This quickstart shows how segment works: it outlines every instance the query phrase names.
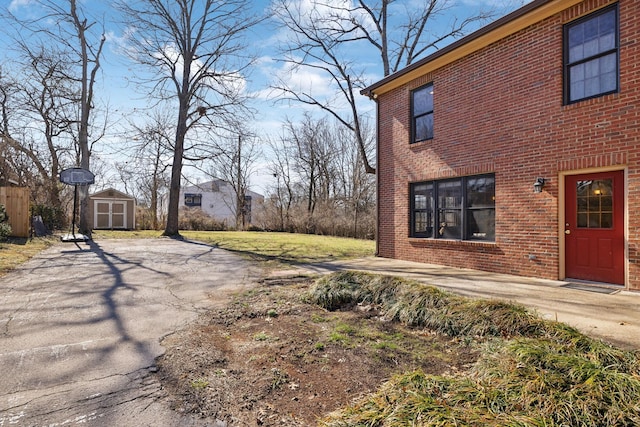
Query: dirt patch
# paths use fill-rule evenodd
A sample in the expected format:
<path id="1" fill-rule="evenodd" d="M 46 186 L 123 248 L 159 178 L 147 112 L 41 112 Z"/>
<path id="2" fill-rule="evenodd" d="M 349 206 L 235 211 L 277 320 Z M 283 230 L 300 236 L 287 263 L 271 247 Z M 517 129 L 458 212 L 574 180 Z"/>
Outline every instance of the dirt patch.
<path id="1" fill-rule="evenodd" d="M 163 385 L 171 394 L 173 408 L 181 412 L 195 413 L 226 426 L 307 426 L 315 424 L 318 418 L 349 403 L 354 399 L 375 390 L 393 374 L 419 369 L 431 374 L 449 373 L 464 369 L 476 360 L 478 354 L 469 344 L 421 330 L 411 329 L 396 323 L 384 321 L 374 307 L 357 306 L 345 311 L 329 312 L 316 306 L 304 303 L 301 297 L 312 283 L 312 279 L 297 279 L 268 281 L 246 293 L 235 296 L 229 304 L 204 315 L 193 325 L 166 338 L 162 343 L 168 351 L 158 361 L 159 375 Z"/>

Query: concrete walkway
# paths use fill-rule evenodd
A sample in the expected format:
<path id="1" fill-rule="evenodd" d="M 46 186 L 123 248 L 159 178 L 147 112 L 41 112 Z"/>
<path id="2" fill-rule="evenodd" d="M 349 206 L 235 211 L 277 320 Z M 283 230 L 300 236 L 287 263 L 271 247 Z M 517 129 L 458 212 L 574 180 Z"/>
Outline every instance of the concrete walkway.
<path id="1" fill-rule="evenodd" d="M 467 269 L 463 269 L 382 258 L 371 257 L 367 258 L 301 266 L 305 272 L 321 274 L 341 270 L 358 270 L 404 277 L 414 279 L 464 296 L 486 298 L 496 298 L 520 303 L 535 310 L 544 318 L 563 322 L 575 327 L 584 333 L 627 349 L 640 349 L 640 293 L 625 291 L 611 287 L 606 288 L 583 284 L 572 284 L 567 282 L 538 279 Z"/>

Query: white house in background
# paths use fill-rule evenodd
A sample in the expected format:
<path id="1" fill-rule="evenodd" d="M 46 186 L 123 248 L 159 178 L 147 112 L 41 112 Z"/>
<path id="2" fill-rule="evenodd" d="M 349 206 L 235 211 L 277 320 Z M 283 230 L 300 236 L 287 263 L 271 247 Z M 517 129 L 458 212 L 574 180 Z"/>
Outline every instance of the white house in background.
<path id="1" fill-rule="evenodd" d="M 184 187 L 180 190 L 179 203 L 179 207 L 198 208 L 207 214 L 231 227 L 235 226 L 236 216 L 236 193 L 232 185 L 226 181 L 219 179 L 214 180 L 194 185 Z M 264 196 L 249 190 L 245 194 L 246 224 L 248 226 L 252 224 L 252 216 L 262 207 L 264 200 Z M 167 212 L 168 200 L 168 193 L 162 197 L 163 211 Z"/>

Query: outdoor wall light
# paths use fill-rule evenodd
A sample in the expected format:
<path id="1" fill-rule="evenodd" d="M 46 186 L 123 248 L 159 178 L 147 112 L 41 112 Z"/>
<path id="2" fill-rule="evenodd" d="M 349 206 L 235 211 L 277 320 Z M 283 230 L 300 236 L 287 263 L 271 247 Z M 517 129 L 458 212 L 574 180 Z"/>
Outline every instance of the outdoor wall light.
<path id="1" fill-rule="evenodd" d="M 537 177 L 533 185 L 534 193 L 541 193 L 542 191 L 542 189 L 545 184 L 545 178 L 539 177 Z"/>

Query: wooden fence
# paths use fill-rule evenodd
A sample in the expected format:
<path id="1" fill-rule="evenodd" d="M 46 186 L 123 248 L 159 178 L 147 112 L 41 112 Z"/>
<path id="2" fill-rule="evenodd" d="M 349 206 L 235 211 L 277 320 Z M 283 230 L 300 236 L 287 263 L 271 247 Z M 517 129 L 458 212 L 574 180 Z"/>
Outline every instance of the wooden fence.
<path id="1" fill-rule="evenodd" d="M 29 199 L 30 193 L 27 187 L 0 187 L 0 204 L 4 205 L 7 213 L 12 230 L 12 236 L 17 237 L 29 237 L 30 225 Z"/>

